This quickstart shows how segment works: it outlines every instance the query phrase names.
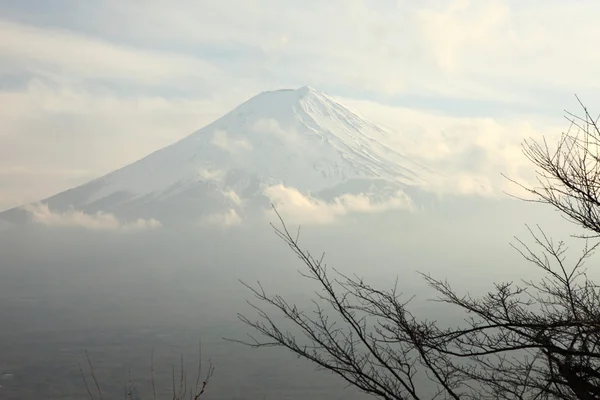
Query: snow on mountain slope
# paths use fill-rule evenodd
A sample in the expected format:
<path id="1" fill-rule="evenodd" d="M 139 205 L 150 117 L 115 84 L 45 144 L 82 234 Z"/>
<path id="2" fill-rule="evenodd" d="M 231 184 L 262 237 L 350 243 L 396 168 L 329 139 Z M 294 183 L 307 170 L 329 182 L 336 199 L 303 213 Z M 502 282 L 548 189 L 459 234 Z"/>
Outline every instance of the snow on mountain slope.
<path id="1" fill-rule="evenodd" d="M 168 188 L 177 183 L 182 185 L 180 189 L 199 180 L 223 180 L 227 171 L 238 170 L 246 172 L 238 178 L 230 177 L 230 184 L 243 188 L 244 175 L 254 174 L 267 181 L 282 182 L 302 190 L 317 191 L 342 182 L 349 178 L 368 177 L 380 177 L 390 180 L 403 179 L 410 183 L 417 177 L 413 171 L 399 163 L 403 160 L 402 156 L 382 144 L 379 137 L 384 136 L 385 132 L 354 114 L 326 96 L 307 86 L 298 90 L 284 90 L 261 93 L 213 123 L 172 145 L 162 149 L 135 163 L 101 178 L 108 185 L 90 197 L 89 202 L 118 191 L 127 191 L 139 196 L 151 193 L 171 195 L 176 193 L 166 193 Z"/>
<path id="2" fill-rule="evenodd" d="M 80 210 L 113 212 L 143 210 L 147 217 L 162 207 L 162 216 L 169 214 L 168 207 L 201 207 L 217 209 L 221 206 L 239 206 L 241 201 L 262 195 L 264 188 L 270 185 L 282 184 L 305 193 L 327 192 L 347 185 L 352 181 L 361 182 L 375 180 L 393 185 L 418 185 L 423 177 L 423 168 L 384 144 L 387 132 L 347 109 L 325 94 L 307 86 L 296 90 L 280 90 L 260 93 L 209 125 L 173 144 L 157 151 L 140 160 L 81 186 L 61 193 L 43 201 L 56 209 L 74 208 Z"/>

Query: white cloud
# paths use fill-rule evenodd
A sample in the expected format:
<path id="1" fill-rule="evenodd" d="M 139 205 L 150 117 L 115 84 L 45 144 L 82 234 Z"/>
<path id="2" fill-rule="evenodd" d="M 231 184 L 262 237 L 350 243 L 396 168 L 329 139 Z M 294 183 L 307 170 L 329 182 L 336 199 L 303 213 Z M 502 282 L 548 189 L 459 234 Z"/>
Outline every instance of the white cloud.
<path id="1" fill-rule="evenodd" d="M 99 212 L 95 214 L 87 214 L 77 210 L 71 210 L 63 213 L 59 213 L 51 211 L 47 204 L 38 204 L 23 205 L 23 209 L 30 213 L 32 221 L 39 224 L 55 227 L 78 227 L 92 230 L 109 231 L 117 231 L 128 232 L 155 229 L 161 226 L 160 222 L 154 219 L 139 219 L 129 222 L 122 222 L 112 214 Z"/>
<path id="2" fill-rule="evenodd" d="M 295 149 L 298 155 L 306 154 L 314 150 L 310 143 L 303 139 L 303 134 L 299 133 L 293 126 L 281 126 L 280 122 L 272 118 L 261 118 L 254 123 L 252 127 L 253 133 L 260 137 L 268 143 L 276 142 L 287 148 Z"/>
<path id="3" fill-rule="evenodd" d="M 326 2 L 309 0 L 296 4 L 267 0 L 260 1 L 226 0 L 208 5 L 186 0 L 167 4 L 159 1 L 145 3 L 144 18 L 140 18 L 138 6 L 120 1 L 103 2 L 101 6 L 80 7 L 78 16 L 94 26 L 94 31 L 146 46 L 157 44 L 164 48 L 174 42 L 187 49 L 218 46 L 233 54 L 237 50 L 246 55 L 226 66 L 235 71 L 255 71 L 257 78 L 269 83 L 297 82 L 374 91 L 383 94 L 411 93 L 419 95 L 434 93 L 454 97 L 505 99 L 534 102 L 544 98 L 533 89 L 540 84 L 553 88 L 573 90 L 575 86 L 593 84 L 600 61 L 599 55 L 585 50 L 592 48 L 600 30 L 595 20 L 599 6 L 593 2 L 546 1 L 543 14 L 536 4 L 512 0 L 371 2 L 347 0 Z M 576 28 L 563 22 L 576 21 Z M 103 18 L 112 22 L 103 24 Z"/>
<path id="4" fill-rule="evenodd" d="M 211 122 L 231 107 L 227 102 L 188 99 L 169 99 L 157 96 L 123 98 L 111 93 L 92 93 L 81 88 L 46 83 L 35 79 L 25 89 L 0 91 L 0 188 L 0 210 L 38 200 L 83 183 L 137 160 L 162 147 L 171 144 Z"/>
<path id="5" fill-rule="evenodd" d="M 242 200 L 237 193 L 233 190 L 228 190 L 222 192 L 224 196 L 238 206 L 241 205 L 242 201 Z"/>
<path id="6" fill-rule="evenodd" d="M 62 21 L 73 30 L 44 29 L 5 20 L 1 25 L 4 51 L 12 59 L 40 62 L 44 68 L 55 65 L 80 73 L 101 74 L 143 81 L 175 81 L 188 87 L 199 81 L 214 88 L 227 87 L 231 92 L 242 82 L 259 90 L 271 86 L 306 84 L 340 87 L 348 90 L 370 90 L 380 95 L 404 93 L 517 101 L 535 104 L 545 96 L 536 89 L 542 84 L 549 90 L 575 90 L 579 87 L 592 85 L 600 64 L 600 56 L 588 51 L 600 31 L 595 19 L 599 6 L 593 2 L 546 1 L 543 14 L 535 4 L 512 0 L 389 2 L 368 2 L 353 0 L 325 2 L 314 0 L 293 4 L 272 0 L 226 0 L 209 4 L 184 0 L 172 2 L 147 1 L 142 14 L 134 3 L 119 1 L 94 2 L 83 6 L 80 2 L 68 4 Z M 566 17 L 576 22 L 576 30 L 564 23 Z"/>
<path id="7" fill-rule="evenodd" d="M 7 89 L 0 91 L 0 101 L 4 106 L 0 112 L 1 118 L 16 117 L 32 117 L 33 112 L 55 117 L 82 116 L 99 116 L 106 117 L 110 116 L 122 118 L 130 115 L 138 119 L 151 117 L 154 113 L 160 116 L 168 110 L 172 115 L 172 120 L 189 115 L 193 110 L 196 118 L 215 117 L 228 109 L 233 103 L 204 99 L 168 98 L 163 96 L 148 94 L 144 96 L 122 96 L 108 90 L 94 89 L 72 82 L 63 82 L 57 80 L 30 78 L 25 86 L 14 89 Z"/>
<path id="8" fill-rule="evenodd" d="M 47 72 L 60 73 L 72 79 L 74 74 L 81 77 L 106 78 L 121 80 L 136 81 L 147 84 L 155 84 L 159 82 L 174 82 L 184 78 L 194 78 L 202 82 L 210 82 L 222 78 L 222 71 L 207 61 L 187 55 L 173 53 L 143 50 L 121 45 L 116 45 L 104 40 L 58 29 L 44 29 L 0 19 L 0 49 L 3 57 L 25 66 L 43 67 Z M 205 79 L 210 76 L 210 80 Z"/>
<path id="9" fill-rule="evenodd" d="M 436 78 L 431 83 L 439 84 L 438 93 L 475 98 L 484 96 L 490 99 L 502 98 L 514 102 L 545 102 L 544 94 L 555 92 L 563 93 L 590 89 L 598 86 L 592 78 L 600 66 L 600 56 L 584 49 L 591 44 L 591 38 L 600 35 L 600 27 L 594 21 L 599 8 L 597 3 L 550 1 L 544 2 L 544 12 L 540 12 L 539 6 L 532 3 L 503 0 L 486 0 L 482 1 L 456 0 L 451 2 L 443 2 L 435 7 L 422 6 L 415 12 L 416 33 L 425 45 L 427 57 L 439 68 L 440 78 L 444 78 L 448 84 L 444 85 Z M 575 21 L 575 27 L 563 21 Z"/>
<path id="10" fill-rule="evenodd" d="M 306 142 L 302 140 L 298 133 L 293 129 L 289 127 L 284 129 L 276 119 L 268 118 L 261 118 L 254 123 L 252 127 L 253 132 L 260 135 L 266 135 L 288 146 L 297 148 L 299 152 L 310 150 L 306 146 Z"/>
<path id="11" fill-rule="evenodd" d="M 202 223 L 205 225 L 212 225 L 227 228 L 240 225 L 243 221 L 243 218 L 239 215 L 235 209 L 230 209 L 225 212 L 221 213 L 217 213 L 206 216 L 208 217 L 203 218 Z"/>
<path id="12" fill-rule="evenodd" d="M 387 136 L 391 145 L 410 157 L 439 173 L 430 178 L 428 186 L 432 191 L 443 194 L 475 194 L 494 197 L 505 196 L 503 190 L 520 195 L 524 193 L 501 175 L 504 174 L 512 179 L 527 183 L 535 183 L 534 165 L 523 155 L 521 145 L 524 139 L 531 138 L 539 141 L 545 136 L 552 144 L 568 126 L 563 119 L 537 118 L 491 118 L 457 117 L 399 107 L 386 106 L 372 102 L 347 99 L 341 101 L 377 123 L 387 127 L 394 133 Z"/>
<path id="13" fill-rule="evenodd" d="M 396 209 L 404 209 L 409 210 L 413 207 L 411 200 L 403 192 L 398 192 L 395 197 L 382 201 L 375 201 L 365 194 L 354 195 L 350 194 L 345 194 L 335 198 L 332 202 L 328 202 L 306 196 L 294 188 L 285 186 L 280 184 L 267 187 L 264 192 L 285 220 L 297 224 L 326 224 L 334 222 L 336 218 L 353 213 L 378 213 Z"/>
<path id="14" fill-rule="evenodd" d="M 255 122 L 252 128 L 254 132 L 259 133 L 264 133 L 273 135 L 277 137 L 283 137 L 287 136 L 281 127 L 278 121 L 274 119 L 262 118 Z"/>
<path id="15" fill-rule="evenodd" d="M 210 143 L 221 149 L 234 154 L 240 153 L 252 150 L 252 145 L 246 140 L 242 138 L 241 139 L 231 138 L 226 131 L 222 130 L 216 130 L 214 133 Z"/>
<path id="16" fill-rule="evenodd" d="M 198 177 L 204 180 L 213 181 L 217 181 L 221 179 L 226 175 L 226 171 L 221 170 L 217 169 L 212 169 L 202 168 L 198 170 Z"/>
<path id="17" fill-rule="evenodd" d="M 504 33 L 510 20 L 510 7 L 504 2 L 481 1 L 477 3 L 472 3 L 467 0 L 458 0 L 447 3 L 447 9 L 425 8 L 416 11 L 416 19 L 425 41 L 431 51 L 431 58 L 443 69 L 451 73 L 459 71 L 463 66 L 461 62 L 465 54 L 475 49 L 481 49 L 485 46 L 498 45 L 497 41 L 499 34 Z M 508 36 L 511 40 L 515 40 L 515 32 Z"/>
<path id="18" fill-rule="evenodd" d="M 399 115 L 413 115 L 414 132 L 424 132 L 425 141 L 415 133 L 414 149 L 442 169 L 457 168 L 458 183 L 445 185 L 466 188 L 498 188 L 498 174 L 530 167 L 517 159 L 513 137 L 545 132 L 531 116 L 524 106 L 559 117 L 575 91 L 591 104 L 599 99 L 596 80 L 600 67 L 600 55 L 592 50 L 600 30 L 596 20 L 600 3 L 547 0 L 541 13 L 537 4 L 515 0 L 405 1 L 366 2 L 361 0 L 307 0 L 296 4 L 274 0 L 226 0 L 214 2 L 148 0 L 141 13 L 137 3 L 115 0 L 88 2 L 68 0 L 48 14 L 32 14 L 26 2 L 0 8 L 0 160 L 0 169 L 17 166 L 29 169 L 86 171 L 86 176 L 96 177 L 135 160 L 198 129 L 259 91 L 308 84 L 330 92 L 383 101 L 415 101 L 444 112 L 482 115 L 480 104 L 494 103 L 513 116 L 510 122 L 460 119 L 440 122 L 457 129 L 452 138 L 434 134 L 432 126 L 440 120 L 436 114 L 400 108 Z M 79 177 L 57 174 L 47 179 L 15 173 L 1 177 L 15 183 L 0 182 L 0 207 L 9 207 L 48 196 L 80 183 Z M 482 160 L 472 171 L 460 162 Z M 470 105 L 455 104 L 456 99 L 471 99 Z"/>

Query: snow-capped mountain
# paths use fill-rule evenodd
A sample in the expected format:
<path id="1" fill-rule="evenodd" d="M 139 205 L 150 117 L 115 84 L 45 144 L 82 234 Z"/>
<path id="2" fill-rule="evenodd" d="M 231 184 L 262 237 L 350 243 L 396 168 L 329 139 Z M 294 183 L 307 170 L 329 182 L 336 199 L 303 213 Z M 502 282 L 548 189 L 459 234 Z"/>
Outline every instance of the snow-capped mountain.
<path id="1" fill-rule="evenodd" d="M 279 90 L 260 93 L 214 122 L 192 134 L 133 163 L 83 185 L 40 201 L 52 210 L 62 211 L 73 209 L 89 213 L 101 211 L 127 218 L 148 218 L 169 219 L 176 215 L 204 214 L 232 208 L 240 209 L 264 206 L 270 204 L 264 188 L 280 184 L 316 198 L 331 199 L 346 193 L 354 194 L 368 192 L 383 196 L 404 187 L 418 184 L 424 176 L 423 168 L 385 144 L 389 132 L 360 117 L 325 94 L 306 86 L 296 90 Z M 7 217 L 16 210 L 9 210 L 0 216 Z"/>

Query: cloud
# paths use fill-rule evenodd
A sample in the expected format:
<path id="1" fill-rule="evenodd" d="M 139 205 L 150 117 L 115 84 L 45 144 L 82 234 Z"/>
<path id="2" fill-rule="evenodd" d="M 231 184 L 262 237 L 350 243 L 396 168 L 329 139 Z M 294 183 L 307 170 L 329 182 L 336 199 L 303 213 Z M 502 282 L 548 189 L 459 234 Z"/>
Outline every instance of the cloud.
<path id="1" fill-rule="evenodd" d="M 197 171 L 198 177 L 204 180 L 213 181 L 217 181 L 221 179 L 225 176 L 226 176 L 227 172 L 222 170 L 216 169 L 212 169 L 202 168 Z"/>
<path id="2" fill-rule="evenodd" d="M 503 98 L 514 103 L 549 103 L 548 94 L 566 96 L 572 93 L 596 89 L 599 85 L 591 81 L 600 62 L 599 56 L 584 50 L 591 45 L 590 38 L 600 34 L 600 27 L 592 22 L 599 9 L 598 3 L 586 2 L 568 3 L 557 1 L 546 1 L 543 14 L 534 4 L 507 0 L 502 1 L 492 0 L 479 1 L 457 0 L 450 2 L 443 2 L 434 7 L 427 6 L 421 7 L 415 12 L 416 31 L 429 60 L 434 62 L 439 70 L 438 77 L 446 79 L 447 85 L 439 85 L 436 92 L 457 97 Z M 560 24 L 565 20 L 577 21 L 577 30 Z M 432 84 L 442 84 L 438 79 L 433 79 Z"/>
<path id="3" fill-rule="evenodd" d="M 543 14 L 536 5 L 514 0 L 450 1 L 403 1 L 367 2 L 356 0 L 326 2 L 311 0 L 293 4 L 272 0 L 226 0 L 210 4 L 181 0 L 166 4 L 158 0 L 145 2 L 143 15 L 135 4 L 121 1 L 106 1 L 87 4 L 67 0 L 49 16 L 32 17 L 26 6 L 6 9 L 6 18 L 0 31 L 8 58 L 41 63 L 44 70 L 53 65 L 80 73 L 102 74 L 145 82 L 177 80 L 177 86 L 184 89 L 200 82 L 212 88 L 228 87 L 229 92 L 240 86 L 262 89 L 272 86 L 310 84 L 318 87 L 342 89 L 346 93 L 369 92 L 378 96 L 409 94 L 420 96 L 500 100 L 532 104 L 545 100 L 547 92 L 570 92 L 593 85 L 600 58 L 589 50 L 600 31 L 594 18 L 600 6 L 592 2 L 546 1 Z M 571 29 L 563 24 L 566 17 L 577 22 L 577 29 Z M 34 22 L 44 27 L 28 25 Z"/>
<path id="4" fill-rule="evenodd" d="M 47 72 L 59 73 L 73 78 L 73 74 L 82 78 L 103 78 L 148 84 L 181 82 L 182 78 L 192 79 L 207 84 L 223 76 L 217 67 L 206 61 L 189 55 L 132 48 L 125 45 L 117 45 L 104 40 L 72 32 L 67 30 L 40 28 L 0 19 L 0 47 L 3 59 L 10 59 L 12 63 L 24 65 L 26 71 L 35 72 L 31 66 L 43 67 Z"/>
<path id="5" fill-rule="evenodd" d="M 254 123 L 252 127 L 252 131 L 260 135 L 266 135 L 288 146 L 295 147 L 300 151 L 310 151 L 306 146 L 306 142 L 302 140 L 300 136 L 296 130 L 290 127 L 284 129 L 276 119 L 268 118 L 261 118 Z"/>
<path id="6" fill-rule="evenodd" d="M 24 89 L 0 91 L 0 187 L 0 209 L 12 207 L 42 199 L 95 178 L 139 159 L 158 149 L 171 144 L 211 122 L 231 107 L 227 102 L 177 98 L 173 99 L 158 96 L 132 97 L 125 98 L 106 92 L 94 93 L 82 88 L 34 80 Z"/>
<path id="7" fill-rule="evenodd" d="M 243 218 L 239 215 L 235 209 L 230 209 L 225 212 L 221 213 L 215 213 L 203 218 L 202 223 L 205 225 L 213 225 L 225 228 L 227 228 L 240 225 L 243 221 Z"/>
<path id="8" fill-rule="evenodd" d="M 86 176 L 97 177 L 133 161 L 200 128 L 259 91 L 310 84 L 333 94 L 391 105 L 404 105 L 399 115 L 422 113 L 423 124 L 413 118 L 415 132 L 426 131 L 427 141 L 416 136 L 418 153 L 441 169 L 452 165 L 464 179 L 459 187 L 497 186 L 498 169 L 525 168 L 516 158 L 513 145 L 502 147 L 501 142 L 541 131 L 538 122 L 525 125 L 540 115 L 560 117 L 575 91 L 589 104 L 600 100 L 596 78 L 600 65 L 600 56 L 591 50 L 600 30 L 596 20 L 600 3 L 547 0 L 542 14 L 535 3 L 512 0 L 407 1 L 311 0 L 300 2 L 229 0 L 208 3 L 189 0 L 146 1 L 142 13 L 135 2 L 112 0 L 93 2 L 65 0 L 48 12 L 32 12 L 32 1 L 22 1 L 0 8 L 0 169 L 16 166 L 31 169 L 87 171 Z M 61 173 L 47 179 L 15 173 L 9 181 L 27 180 L 28 184 L 0 184 L 0 200 L 7 207 L 42 198 L 81 182 Z M 479 115 L 508 114 L 513 120 L 462 120 L 459 125 L 467 132 L 462 139 L 437 138 L 430 125 L 441 115 Z M 477 175 L 454 159 L 466 155 Z M 485 135 L 474 139 L 476 129 L 498 142 L 486 143 Z M 564 21 L 577 21 L 575 29 Z M 434 110 L 426 114 L 416 108 Z M 467 141 L 476 140 L 471 150 Z"/>
<path id="9" fill-rule="evenodd" d="M 478 3 L 462 0 L 447 2 L 446 8 L 423 8 L 416 11 L 416 20 L 424 40 L 431 51 L 431 57 L 439 67 L 451 73 L 458 72 L 463 66 L 461 62 L 465 54 L 475 49 L 479 49 L 491 44 L 496 46 L 499 33 L 500 35 L 509 27 L 510 17 L 510 7 L 504 2 L 497 2 L 483 1 Z M 514 33 L 510 39 L 514 39 Z"/>
<path id="10" fill-rule="evenodd" d="M 216 130 L 214 133 L 210 143 L 221 149 L 226 151 L 230 153 L 236 154 L 252 150 L 252 146 L 250 142 L 242 138 L 242 139 L 231 138 L 226 131 L 222 130 Z"/>
<path id="11" fill-rule="evenodd" d="M 252 127 L 253 131 L 257 133 L 269 134 L 278 137 L 287 137 L 287 136 L 281 127 L 278 121 L 274 119 L 270 118 L 261 118 L 254 123 Z"/>
<path id="12" fill-rule="evenodd" d="M 328 202 L 306 196 L 294 188 L 279 184 L 265 188 L 264 192 L 285 220 L 297 224 L 328 224 L 333 222 L 339 217 L 354 213 L 380 213 L 390 210 L 401 209 L 410 210 L 412 206 L 411 199 L 401 192 L 396 193 L 395 197 L 382 201 L 375 201 L 365 194 L 354 195 L 350 194 L 345 194 L 336 198 L 332 202 Z"/>
<path id="13" fill-rule="evenodd" d="M 62 213 L 57 213 L 50 210 L 47 204 L 38 204 L 23 205 L 23 209 L 30 213 L 32 221 L 39 224 L 55 227 L 78 227 L 92 230 L 107 231 L 118 231 L 127 232 L 140 231 L 159 228 L 162 224 L 154 219 L 139 219 L 129 222 L 123 222 L 118 219 L 112 214 L 99 212 L 95 214 L 87 214 L 77 210 L 72 210 Z"/>
<path id="14" fill-rule="evenodd" d="M 478 195 L 497 197 L 505 196 L 504 191 L 520 195 L 525 194 L 515 185 L 501 175 L 504 174 L 510 178 L 522 182 L 532 184 L 536 182 L 534 166 L 522 153 L 522 143 L 524 139 L 542 140 L 545 136 L 550 143 L 557 140 L 566 127 L 564 120 L 558 118 L 522 117 L 516 118 L 464 117 L 452 116 L 401 107 L 386 106 L 372 102 L 347 99 L 340 100 L 377 123 L 389 128 L 391 132 L 387 137 L 390 145 L 409 157 L 437 172 L 432 176 L 428 176 L 428 189 L 441 194 Z"/>
<path id="15" fill-rule="evenodd" d="M 208 5 L 186 0 L 167 4 L 157 1 L 145 3 L 144 17 L 140 19 L 138 7 L 126 2 L 109 1 L 96 5 L 76 8 L 78 21 L 96 34 L 117 38 L 140 47 L 158 46 L 163 48 L 176 45 L 183 52 L 205 50 L 205 57 L 222 66 L 234 76 L 251 71 L 254 78 L 267 84 L 302 83 L 395 95 L 401 92 L 422 95 L 431 93 L 444 96 L 528 101 L 533 104 L 544 97 L 535 90 L 572 89 L 592 82 L 600 60 L 593 52 L 588 52 L 600 30 L 594 18 L 600 6 L 591 2 L 544 2 L 544 14 L 536 5 L 512 0 L 496 1 L 407 1 L 369 2 L 348 0 L 328 2 L 310 0 L 296 4 L 267 0 L 262 1 L 228 0 Z M 563 24 L 566 16 L 577 23 L 577 29 L 571 29 Z"/>
<path id="16" fill-rule="evenodd" d="M 226 190 L 228 191 L 223 191 L 222 193 L 225 197 L 227 199 L 234 203 L 234 204 L 238 206 L 242 204 L 242 200 L 237 193 L 233 190 Z"/>

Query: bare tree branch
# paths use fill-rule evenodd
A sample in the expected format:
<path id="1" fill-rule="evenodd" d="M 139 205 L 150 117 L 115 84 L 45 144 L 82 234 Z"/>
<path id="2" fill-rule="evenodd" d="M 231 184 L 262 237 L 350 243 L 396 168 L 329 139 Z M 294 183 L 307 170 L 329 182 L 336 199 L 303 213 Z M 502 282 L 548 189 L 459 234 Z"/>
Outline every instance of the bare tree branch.
<path id="1" fill-rule="evenodd" d="M 569 113 L 570 128 L 560 139 L 556 150 L 552 151 L 546 142 L 524 141 L 523 152 L 537 168 L 537 187 L 533 188 L 517 183 L 535 197 L 533 201 L 552 205 L 570 220 L 592 233 L 584 236 L 585 246 L 573 264 L 567 262 L 567 247 L 563 241 L 556 242 L 539 229 L 528 228 L 533 244 L 528 245 L 518 237 L 512 245 L 524 259 L 543 273 L 541 280 L 496 283 L 490 293 L 477 297 L 458 293 L 448 281 L 421 274 L 426 283 L 439 294 L 436 301 L 452 306 L 467 316 L 456 327 L 441 327 L 439 323 L 419 318 L 410 311 L 410 299 L 403 299 L 396 286 L 389 290 L 376 289 L 357 276 L 349 277 L 325 265 L 324 256 L 316 258 L 299 246 L 299 230 L 293 236 L 275 208 L 280 225 L 272 228 L 303 263 L 305 268 L 300 274 L 318 285 L 320 290 L 315 293 L 312 310 L 304 310 L 280 296 L 268 294 L 259 281 L 254 287 L 242 282 L 254 296 L 258 303 L 249 302 L 258 315 L 256 320 L 240 314 L 239 319 L 259 333 L 260 337 L 238 342 L 254 347 L 282 347 L 337 375 L 356 388 L 381 399 L 524 399 L 600 399 L 600 287 L 587 277 L 585 265 L 600 244 L 589 244 L 589 239 L 600 236 L 600 131 L 596 122 L 582 103 L 584 117 L 577 117 Z M 279 313 L 297 334 L 281 327 L 272 314 Z"/>

